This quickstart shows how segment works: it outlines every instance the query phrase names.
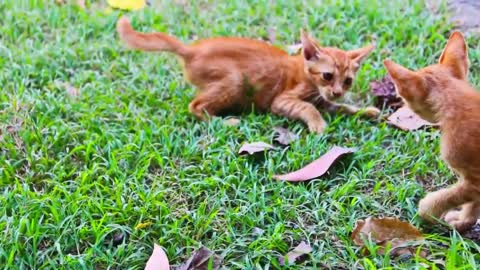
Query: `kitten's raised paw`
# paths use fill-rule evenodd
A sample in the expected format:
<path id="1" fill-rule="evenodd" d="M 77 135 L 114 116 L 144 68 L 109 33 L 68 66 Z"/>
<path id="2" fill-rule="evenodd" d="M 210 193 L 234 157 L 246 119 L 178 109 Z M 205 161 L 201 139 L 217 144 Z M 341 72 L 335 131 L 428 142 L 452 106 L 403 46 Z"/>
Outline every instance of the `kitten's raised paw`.
<path id="1" fill-rule="evenodd" d="M 377 118 L 381 113 L 381 112 L 378 108 L 371 106 L 368 107 L 364 109 L 362 114 L 367 117 L 370 118 Z"/>
<path id="2" fill-rule="evenodd" d="M 435 222 L 435 217 L 437 217 L 441 215 L 441 213 L 439 214 L 435 212 L 432 202 L 430 202 L 428 195 L 424 198 L 420 200 L 418 207 L 418 213 L 421 218 L 427 221 L 432 223 Z"/>
<path id="3" fill-rule="evenodd" d="M 310 131 L 318 134 L 323 134 L 327 126 L 325 122 L 321 121 L 312 121 L 308 123 L 308 127 Z"/>

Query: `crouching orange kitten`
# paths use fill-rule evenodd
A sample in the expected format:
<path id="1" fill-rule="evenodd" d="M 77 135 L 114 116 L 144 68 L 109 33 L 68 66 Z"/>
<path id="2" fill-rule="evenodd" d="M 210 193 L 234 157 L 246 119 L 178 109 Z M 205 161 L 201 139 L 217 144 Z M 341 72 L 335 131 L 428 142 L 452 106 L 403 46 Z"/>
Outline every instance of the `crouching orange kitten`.
<path id="1" fill-rule="evenodd" d="M 199 93 L 189 105 L 189 109 L 198 119 L 205 119 L 206 115 L 215 115 L 221 112 L 239 108 L 244 109 L 250 108 L 252 103 L 261 111 L 269 110 L 276 114 L 292 119 L 299 119 L 306 123 L 312 132 L 321 133 L 326 129 L 326 123 L 313 103 L 319 104 L 326 109 L 337 110 L 352 114 L 357 113 L 359 109 L 350 105 L 333 103 L 333 100 L 342 96 L 351 86 L 356 72 L 359 68 L 360 64 L 374 47 L 370 46 L 350 51 L 321 47 L 302 30 L 301 38 L 303 53 L 297 56 L 291 56 L 279 49 L 264 42 L 251 39 L 228 37 L 205 39 L 187 46 L 175 38 L 163 33 L 141 33 L 133 30 L 127 18 L 121 17 L 117 24 L 117 30 L 121 39 L 128 47 L 148 51 L 167 51 L 178 55 L 183 61 L 186 78 L 199 89 Z M 373 107 L 369 107 L 361 112 L 373 118 L 379 114 L 379 110 Z"/>
<path id="2" fill-rule="evenodd" d="M 468 66 L 469 68 L 467 45 L 461 33 L 455 31 L 450 37 L 438 63 L 416 71 L 409 70 L 386 59 L 384 63 L 396 86 L 398 93 L 419 116 L 431 122 L 439 122 L 441 130 L 441 153 L 442 157 L 459 177 L 458 182 L 450 187 L 427 194 L 419 203 L 419 215 L 430 222 L 437 218 L 442 218 L 460 232 L 465 231 L 475 224 L 480 215 L 480 94 L 467 83 Z"/>

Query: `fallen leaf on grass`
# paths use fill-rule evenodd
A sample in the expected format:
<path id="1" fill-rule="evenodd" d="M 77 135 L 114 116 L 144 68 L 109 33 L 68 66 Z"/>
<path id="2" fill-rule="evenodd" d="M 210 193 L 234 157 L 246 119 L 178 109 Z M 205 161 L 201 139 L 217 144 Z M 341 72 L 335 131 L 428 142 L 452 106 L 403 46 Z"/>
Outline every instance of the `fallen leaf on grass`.
<path id="1" fill-rule="evenodd" d="M 270 27 L 268 29 L 267 27 L 268 39 L 271 44 L 277 43 L 276 42 L 276 34 L 275 29 L 274 29 Z"/>
<path id="2" fill-rule="evenodd" d="M 108 5 L 114 8 L 125 10 L 138 10 L 143 8 L 146 6 L 147 2 L 146 0 L 107 0 Z"/>
<path id="3" fill-rule="evenodd" d="M 282 265 L 289 265 L 295 263 L 299 258 L 312 252 L 312 247 L 303 241 L 300 244 L 291 251 L 287 253 L 284 257 L 280 257 L 278 262 Z"/>
<path id="4" fill-rule="evenodd" d="M 319 177 L 326 173 L 333 163 L 340 157 L 346 154 L 353 153 L 358 149 L 354 148 L 347 148 L 335 146 L 322 156 L 318 159 L 309 164 L 301 169 L 287 174 L 281 175 L 275 175 L 274 178 L 278 180 L 289 181 L 293 182 L 304 181 Z"/>
<path id="5" fill-rule="evenodd" d="M 410 131 L 416 130 L 424 126 L 435 126 L 435 125 L 421 118 L 416 114 L 412 110 L 406 106 L 404 106 L 388 117 L 388 123 L 389 123 L 403 130 Z"/>
<path id="6" fill-rule="evenodd" d="M 247 143 L 243 144 L 239 151 L 239 154 L 245 154 L 247 153 L 251 155 L 255 153 L 262 152 L 269 150 L 274 149 L 274 147 L 266 143 L 262 142 L 254 142 L 252 143 Z"/>
<path id="7" fill-rule="evenodd" d="M 183 264 L 176 269 L 178 270 L 215 270 L 219 270 L 222 259 L 207 248 L 202 246 L 201 248 L 193 252 L 192 256 Z"/>
<path id="8" fill-rule="evenodd" d="M 76 88 L 68 84 L 65 85 L 67 93 L 70 97 L 77 97 L 79 94 L 79 90 Z"/>
<path id="9" fill-rule="evenodd" d="M 135 226 L 135 229 L 138 230 L 146 228 L 152 225 L 154 223 L 150 222 L 146 222 L 144 223 L 140 223 Z"/>
<path id="10" fill-rule="evenodd" d="M 411 255 L 415 254 L 415 249 L 409 243 L 412 241 L 418 241 L 424 239 L 422 234 L 419 230 L 409 223 L 400 220 L 396 218 L 374 218 L 370 217 L 365 220 L 358 220 L 356 226 L 352 233 L 351 238 L 354 244 L 358 246 L 364 247 L 365 243 L 364 240 L 369 238 L 378 245 L 382 247 L 378 250 L 378 254 L 384 254 L 386 245 L 391 244 L 391 250 L 390 254 L 394 256 Z M 425 252 L 423 251 L 419 254 L 424 257 L 426 256 Z"/>
<path id="11" fill-rule="evenodd" d="M 154 249 L 145 267 L 145 270 L 169 270 L 170 268 L 168 258 L 162 247 L 156 244 L 154 244 Z"/>
<path id="12" fill-rule="evenodd" d="M 371 81 L 370 86 L 371 90 L 376 97 L 377 98 L 377 102 L 376 106 L 379 108 L 387 107 L 397 109 L 403 106 L 403 101 L 397 94 L 394 84 L 389 74 L 382 79 L 378 81 Z"/>
<path id="13" fill-rule="evenodd" d="M 288 145 L 292 142 L 296 140 L 298 140 L 299 136 L 296 134 L 282 127 L 275 127 L 274 129 L 277 134 L 275 141 L 283 145 Z"/>
<path id="14" fill-rule="evenodd" d="M 235 118 L 230 118 L 223 120 L 224 125 L 229 126 L 235 126 L 239 125 L 241 121 L 239 120 L 241 119 Z"/>

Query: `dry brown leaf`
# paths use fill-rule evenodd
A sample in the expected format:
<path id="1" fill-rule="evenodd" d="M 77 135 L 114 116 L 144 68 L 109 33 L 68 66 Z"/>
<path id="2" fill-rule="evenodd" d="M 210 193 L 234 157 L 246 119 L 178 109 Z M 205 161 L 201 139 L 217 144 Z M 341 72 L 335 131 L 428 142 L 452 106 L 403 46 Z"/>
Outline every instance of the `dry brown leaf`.
<path id="1" fill-rule="evenodd" d="M 229 126 L 238 126 L 240 123 L 241 122 L 240 119 L 236 118 L 229 118 L 224 120 L 223 121 L 224 125 Z"/>
<path id="2" fill-rule="evenodd" d="M 406 106 L 404 106 L 388 117 L 388 123 L 393 125 L 403 130 L 407 131 L 411 131 L 416 130 L 424 126 L 436 126 L 434 124 L 422 119 L 409 108 Z"/>
<path id="3" fill-rule="evenodd" d="M 388 75 L 378 81 L 370 81 L 370 88 L 373 94 L 376 96 L 377 100 L 376 106 L 379 108 L 387 107 L 397 109 L 403 106 L 403 100 L 397 94 L 394 83 L 389 75 Z"/>
<path id="4" fill-rule="evenodd" d="M 179 270 L 206 270 L 208 269 L 217 270 L 221 267 L 222 258 L 215 254 L 206 247 L 201 247 L 201 248 L 193 252 L 190 258 L 183 264 L 176 269 Z M 211 265 L 211 268 L 208 266 Z"/>
<path id="5" fill-rule="evenodd" d="M 273 149 L 274 149 L 274 147 L 266 143 L 262 142 L 254 142 L 252 143 L 247 143 L 243 144 L 239 151 L 239 154 L 245 154 L 247 153 L 251 155 L 255 153 L 267 151 Z"/>
<path id="6" fill-rule="evenodd" d="M 145 265 L 145 270 L 169 270 L 170 268 L 169 261 L 167 256 L 163 249 L 159 245 L 155 244 L 154 244 L 154 248 L 152 254 L 147 262 L 146 267 Z"/>
<path id="7" fill-rule="evenodd" d="M 379 255 L 384 253 L 384 249 L 389 243 L 391 246 L 391 256 L 399 256 L 407 254 L 414 255 L 416 250 L 408 242 L 422 240 L 424 239 L 422 234 L 419 230 L 409 223 L 400 220 L 396 218 L 374 218 L 370 217 L 365 220 L 358 220 L 356 226 L 352 233 L 351 238 L 355 245 L 363 247 L 365 243 L 364 240 L 369 238 L 378 245 L 382 247 L 382 248 L 378 250 Z M 425 258 L 426 254 L 423 251 L 419 254 Z"/>
<path id="8" fill-rule="evenodd" d="M 295 263 L 299 258 L 312 252 L 312 247 L 303 241 L 300 244 L 291 251 L 286 254 L 285 257 L 280 257 L 278 262 L 282 265 L 289 265 Z"/>
<path id="9" fill-rule="evenodd" d="M 353 153 L 358 149 L 354 148 L 347 148 L 335 146 L 322 156 L 318 159 L 309 164 L 301 169 L 287 174 L 281 175 L 275 175 L 274 178 L 278 180 L 289 181 L 293 182 L 304 181 L 319 177 L 326 173 L 331 166 L 337 159 L 343 155 L 350 153 Z"/>
<path id="10" fill-rule="evenodd" d="M 298 140 L 299 136 L 296 134 L 282 127 L 275 127 L 274 129 L 277 134 L 276 138 L 274 140 L 283 145 L 288 145 L 292 142 L 296 140 Z"/>

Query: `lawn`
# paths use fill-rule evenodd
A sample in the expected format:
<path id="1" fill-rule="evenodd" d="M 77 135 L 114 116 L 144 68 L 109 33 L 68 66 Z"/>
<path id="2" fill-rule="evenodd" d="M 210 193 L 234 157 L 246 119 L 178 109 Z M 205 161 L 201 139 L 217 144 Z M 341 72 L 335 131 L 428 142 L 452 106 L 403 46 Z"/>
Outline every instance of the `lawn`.
<path id="1" fill-rule="evenodd" d="M 398 269 L 435 267 L 434 260 L 443 260 L 447 269 L 480 269 L 480 246 L 445 228 L 423 224 L 416 215 L 418 201 L 427 192 L 450 184 L 456 179 L 439 156 L 439 132 L 435 130 L 400 131 L 380 121 L 368 121 L 359 117 L 330 114 L 325 116 L 330 126 L 324 135 L 310 134 L 302 123 L 267 114 L 244 113 L 238 126 L 224 125 L 223 118 L 215 117 L 209 122 L 199 122 L 188 113 L 188 105 L 196 90 L 184 80 L 178 61 L 172 55 L 127 51 L 115 34 L 115 24 L 122 11 L 104 12 L 103 4 L 95 2 L 85 11 L 71 5 L 57 6 L 52 1 L 30 0 L 1 0 L 0 5 L 0 140 L 1 144 L 0 165 L 0 265 L 6 269 L 143 269 L 155 243 L 164 247 L 172 264 L 180 264 L 197 248 L 205 246 L 223 257 L 223 269 L 287 269 L 278 265 L 278 258 L 302 241 L 310 243 L 314 250 L 307 260 L 288 269 Z M 148 8 L 128 14 L 136 28 L 145 31 L 166 31 L 185 41 L 209 36 L 237 36 L 265 38 L 270 27 L 277 35 L 276 45 L 283 47 L 298 42 L 301 28 L 309 30 L 323 45 L 351 49 L 376 41 L 377 48 L 361 68 L 347 101 L 366 106 L 375 102 L 369 91 L 369 81 L 385 76 L 382 59 L 389 58 L 411 68 L 417 68 L 437 61 L 451 29 L 443 16 L 430 14 L 420 0 L 346 1 L 204 1 L 181 1 L 157 0 Z M 392 216 L 408 221 L 422 229 L 427 235 L 424 247 L 430 251 L 429 257 L 391 258 L 387 255 L 362 256 L 349 238 L 357 220 L 371 216 Z M 340 161 L 328 175 L 306 183 L 294 184 L 273 180 L 272 175 L 297 169 L 315 159 L 335 145 L 360 148 L 357 153 Z M 292 145 L 254 157 L 237 155 L 237 151 L 244 142 L 263 141 L 272 143 L 274 126 L 285 126 L 301 135 Z M 471 83 L 480 87 L 480 39 L 470 39 Z M 66 91 L 65 82 L 76 87 L 78 92 Z"/>

